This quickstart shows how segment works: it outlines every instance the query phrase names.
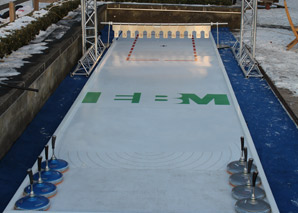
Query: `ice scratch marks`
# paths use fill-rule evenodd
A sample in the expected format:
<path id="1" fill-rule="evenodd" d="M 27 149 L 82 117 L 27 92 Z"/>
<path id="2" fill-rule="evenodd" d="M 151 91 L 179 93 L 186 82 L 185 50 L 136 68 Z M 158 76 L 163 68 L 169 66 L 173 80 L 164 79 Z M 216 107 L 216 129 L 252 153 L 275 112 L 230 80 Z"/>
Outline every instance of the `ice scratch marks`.
<path id="1" fill-rule="evenodd" d="M 175 169 L 190 170 L 207 170 L 211 171 L 218 170 L 225 170 L 227 163 L 231 160 L 232 156 L 231 150 L 235 150 L 232 148 L 223 151 L 209 152 L 147 152 L 69 152 L 65 156 L 69 162 L 72 167 L 77 168 L 105 168 L 128 169 L 154 170 L 158 169 L 163 170 L 171 170 Z"/>

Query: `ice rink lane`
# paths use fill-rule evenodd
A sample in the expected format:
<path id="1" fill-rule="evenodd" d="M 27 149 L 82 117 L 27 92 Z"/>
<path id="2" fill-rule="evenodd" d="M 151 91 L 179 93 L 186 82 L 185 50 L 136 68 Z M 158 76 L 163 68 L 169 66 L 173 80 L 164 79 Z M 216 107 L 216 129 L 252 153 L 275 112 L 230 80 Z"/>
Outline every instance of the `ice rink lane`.
<path id="1" fill-rule="evenodd" d="M 114 42 L 108 53 L 96 69 L 62 123 L 56 131 L 58 156 L 70 162 L 70 167 L 56 197 L 51 200 L 51 211 L 56 212 L 70 211 L 83 212 L 89 211 L 106 212 L 219 212 L 232 212 L 235 201 L 230 195 L 231 189 L 228 183 L 228 175 L 225 170 L 228 162 L 239 158 L 239 137 L 244 135 L 250 152 L 259 168 L 264 187 L 273 210 L 275 203 L 261 166 L 250 136 L 240 111 L 213 40 L 209 38 L 194 39 L 197 61 L 194 54 L 193 39 L 149 39 L 143 38 L 137 40 L 130 58 L 136 60 L 126 60 L 135 39 L 121 38 Z M 6 209 L 11 209 L 15 199 L 21 196 L 17 193 L 28 183 L 26 179 Z"/>

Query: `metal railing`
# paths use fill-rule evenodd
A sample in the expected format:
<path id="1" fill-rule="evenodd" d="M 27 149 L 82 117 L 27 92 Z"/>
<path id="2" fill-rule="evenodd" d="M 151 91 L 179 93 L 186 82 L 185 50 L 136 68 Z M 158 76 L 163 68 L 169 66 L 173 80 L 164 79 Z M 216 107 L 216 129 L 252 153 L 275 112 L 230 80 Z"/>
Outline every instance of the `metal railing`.
<path id="1" fill-rule="evenodd" d="M 227 25 L 229 24 L 224 22 L 222 23 L 217 22 L 203 23 L 136 23 L 118 22 L 100 22 L 101 24 L 105 24 L 109 25 L 108 37 L 109 39 L 110 35 L 110 29 L 112 25 L 120 25 L 139 26 L 208 26 L 213 27 L 211 26 L 216 26 L 217 32 L 217 36 L 216 40 L 217 48 L 220 48 L 219 35 L 219 26 L 222 25 Z M 108 38 L 108 43 L 107 46 L 109 46 L 109 40 Z"/>

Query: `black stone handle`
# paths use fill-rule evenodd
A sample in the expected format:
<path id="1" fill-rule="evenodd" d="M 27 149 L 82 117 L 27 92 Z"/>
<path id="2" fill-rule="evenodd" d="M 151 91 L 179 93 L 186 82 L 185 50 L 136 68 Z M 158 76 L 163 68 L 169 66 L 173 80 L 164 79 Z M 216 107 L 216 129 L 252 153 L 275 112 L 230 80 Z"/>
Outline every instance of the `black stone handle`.
<path id="1" fill-rule="evenodd" d="M 33 185 L 33 174 L 32 169 L 28 169 L 27 172 L 28 175 L 30 180 L 30 184 Z"/>
<path id="2" fill-rule="evenodd" d="M 47 161 L 48 159 L 48 152 L 49 146 L 47 144 L 45 147 L 45 157 Z"/>
<path id="3" fill-rule="evenodd" d="M 41 172 L 42 156 L 39 156 L 38 159 L 38 171 Z"/>
<path id="4" fill-rule="evenodd" d="M 252 186 L 255 187 L 256 181 L 258 174 L 258 172 L 256 171 L 254 172 L 253 173 L 252 182 Z"/>
<path id="5" fill-rule="evenodd" d="M 251 157 L 248 162 L 247 172 L 250 173 L 251 171 L 252 166 L 253 162 L 253 160 Z"/>
<path id="6" fill-rule="evenodd" d="M 54 150 L 55 149 L 55 145 L 56 139 L 57 138 L 56 135 L 53 135 L 52 138 L 52 149 Z"/>
<path id="7" fill-rule="evenodd" d="M 247 147 L 244 147 L 244 151 L 243 149 L 244 153 L 244 160 L 246 163 L 247 159 Z"/>
<path id="8" fill-rule="evenodd" d="M 244 151 L 244 137 L 243 136 L 239 139 L 241 139 L 241 151 Z"/>

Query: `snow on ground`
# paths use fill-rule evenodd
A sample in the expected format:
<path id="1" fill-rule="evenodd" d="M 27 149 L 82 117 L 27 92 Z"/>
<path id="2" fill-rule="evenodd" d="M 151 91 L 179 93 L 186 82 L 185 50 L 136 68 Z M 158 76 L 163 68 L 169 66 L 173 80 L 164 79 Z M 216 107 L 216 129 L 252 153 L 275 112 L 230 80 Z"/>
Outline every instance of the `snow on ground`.
<path id="1" fill-rule="evenodd" d="M 39 11 L 34 11 L 32 16 L 27 16 L 27 14 L 32 12 L 33 10 L 33 8 L 31 6 L 27 5 L 29 1 L 27 2 L 25 2 L 22 8 L 18 9 L 16 12 L 18 18 L 13 22 L 11 23 L 9 23 L 9 22 L 9 18 L 5 19 L 0 18 L 1 25 L 2 24 L 9 24 L 0 28 L 0 37 L 5 37 L 12 33 L 15 30 L 20 29 L 31 23 L 33 21 L 45 15 L 48 11 L 44 9 L 41 8 Z M 49 4 L 44 4 L 44 6 L 48 5 Z"/>
<path id="2" fill-rule="evenodd" d="M 48 43 L 42 42 L 40 43 L 27 45 L 14 52 L 6 58 L 4 58 L 4 62 L 0 62 L 0 82 L 5 81 L 3 80 L 8 80 L 9 77 L 20 74 L 16 69 L 22 67 L 25 63 L 29 63 L 24 60 L 24 59 L 29 58 L 34 54 L 41 54 L 43 50 L 47 49 L 46 44 Z"/>
<path id="3" fill-rule="evenodd" d="M 293 92 L 295 96 L 298 96 L 298 71 L 297 67 L 298 57 L 298 48 L 296 47 L 289 51 L 286 50 L 286 46 L 293 38 L 293 32 L 288 30 L 278 29 L 258 28 L 257 45 L 256 54 L 256 58 L 268 75 L 274 82 L 276 86 L 280 88 L 284 88 L 288 89 Z"/>
<path id="4" fill-rule="evenodd" d="M 4 57 L 0 62 L 0 82 L 7 80 L 12 76 L 20 74 L 17 69 L 22 67 L 33 54 L 42 54 L 43 50 L 47 49 L 47 43 L 55 39 L 60 39 L 67 31 L 70 28 L 63 19 L 56 24 L 52 24 L 46 31 L 40 31 L 39 35 L 35 36 L 37 37 L 27 45 L 19 49 L 8 56 Z M 26 16 L 27 12 L 19 12 L 19 17 L 16 21 L 5 26 L 0 28 L 0 37 L 5 37 L 15 30 L 19 29 L 27 25 L 38 18 L 43 16 L 47 14 L 47 10 L 41 9 L 39 11 L 35 11 L 32 16 Z M 73 21 L 80 21 L 76 18 L 80 10 L 69 12 L 65 19 L 73 19 Z M 23 8 L 28 11 L 32 12 L 33 8 L 28 5 L 32 5 L 32 1 L 30 0 L 23 3 Z M 9 2 L 9 0 L 0 0 L 0 5 Z M 43 8 L 50 4 L 44 3 L 40 4 L 40 8 Z M 48 38 L 50 34 L 51 39 Z M 4 13 L 1 10 L 0 13 Z M 60 4 L 56 3 L 54 4 Z"/>
<path id="5" fill-rule="evenodd" d="M 34 18 L 29 16 L 24 16 L 22 17 L 17 19 L 13 22 L 4 27 L 1 27 L 0 30 L 0 37 L 6 37 L 12 33 L 15 30 L 22 29 L 20 28 L 24 27 L 29 24 L 33 21 L 37 19 Z"/>
<path id="6" fill-rule="evenodd" d="M 259 10 L 258 15 L 258 24 L 268 24 L 286 26 L 290 26 L 287 18 L 286 13 L 284 8 L 273 8 L 275 9 L 265 10 L 266 9 Z M 296 0 L 287 0 L 287 3 L 289 11 L 293 21 L 296 22 L 293 20 L 297 20 L 296 24 L 298 25 L 298 1 Z M 284 0 L 279 0 L 279 4 L 282 5 L 284 5 Z"/>
<path id="7" fill-rule="evenodd" d="M 66 20 L 61 19 L 57 24 L 53 24 L 45 31 L 40 31 L 39 35 L 32 41 L 27 45 L 19 49 L 8 56 L 3 58 L 0 63 L 0 83 L 4 81 L 9 79 L 9 77 L 14 76 L 20 74 L 17 69 L 22 67 L 26 63 L 28 63 L 27 60 L 29 58 L 34 54 L 42 54 L 43 50 L 47 49 L 47 44 L 55 39 L 60 39 L 67 31 L 71 27 L 67 26 Z M 68 13 L 68 15 L 63 19 L 67 19 L 71 18 L 75 21 L 80 21 L 80 14 L 78 19 L 79 10 L 75 10 L 77 11 L 72 11 Z M 48 39 L 50 34 L 52 39 Z"/>
<path id="8" fill-rule="evenodd" d="M 261 9 L 258 10 L 256 50 L 256 58 L 265 71 L 277 87 L 287 89 L 291 91 L 293 95 L 298 97 L 298 70 L 297 66 L 298 56 L 298 44 L 288 51 L 287 52 L 286 47 L 295 37 L 290 27 L 284 8 L 278 8 L 273 5 L 271 10 Z M 287 0 L 287 3 L 291 17 L 295 25 L 298 25 L 298 0 Z M 279 0 L 279 5 L 284 5 L 284 0 Z M 234 33 L 237 38 L 239 37 L 239 31 Z M 240 0 L 238 0 L 238 5 L 241 5 Z"/>
<path id="9" fill-rule="evenodd" d="M 33 11 L 33 4 L 31 0 L 29 0 L 27 1 L 17 5 L 22 5 L 23 7 L 16 10 L 16 14 L 18 18 L 25 16 Z M 4 19 L 0 18 L 0 23 L 1 25 L 9 23 L 9 18 Z M 46 7 L 50 4 L 48 3 L 39 3 L 39 8 L 41 9 Z M 12 0 L 0 0 L 0 5 L 2 5 L 6 3 L 8 3 Z M 9 10 L 8 9 L 2 10 L 1 9 L 0 14 L 2 14 Z"/>
<path id="10" fill-rule="evenodd" d="M 298 59 L 298 44 L 288 51 L 287 52 L 286 47 L 295 37 L 289 27 L 290 27 L 284 7 L 267 10 L 263 9 L 258 11 L 257 45 L 256 48 L 256 58 L 277 87 L 288 89 L 296 96 L 298 96 L 298 69 L 297 65 Z M 295 25 L 298 25 L 298 0 L 287 0 L 287 3 L 291 17 Z M 279 28 L 288 26 L 289 30 Z M 283 0 L 280 0 L 280 4 L 283 4 Z"/>

